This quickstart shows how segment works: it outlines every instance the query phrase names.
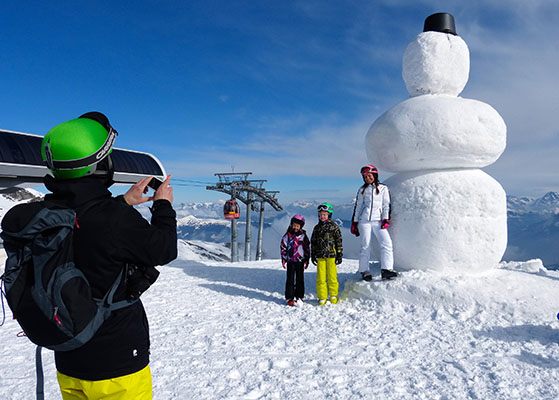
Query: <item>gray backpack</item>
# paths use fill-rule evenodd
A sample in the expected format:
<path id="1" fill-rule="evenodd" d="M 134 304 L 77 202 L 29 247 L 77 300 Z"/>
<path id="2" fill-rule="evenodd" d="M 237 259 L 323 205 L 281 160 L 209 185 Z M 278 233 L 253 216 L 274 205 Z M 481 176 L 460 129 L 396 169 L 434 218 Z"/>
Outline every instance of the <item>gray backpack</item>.
<path id="1" fill-rule="evenodd" d="M 1 278 L 3 282 L 5 295 L 10 308 L 27 337 L 38 346 L 36 355 L 38 380 L 37 389 L 38 398 L 42 398 L 42 380 L 41 347 L 57 351 L 67 351 L 76 349 L 89 341 L 113 311 L 133 304 L 138 299 L 113 302 L 114 293 L 122 280 L 126 278 L 126 267 L 118 276 L 104 297 L 99 299 L 93 297 L 90 285 L 83 272 L 75 266 L 73 254 L 73 229 L 78 229 L 75 210 L 69 209 L 60 209 L 43 207 L 20 232 L 9 232 L 5 230 L 1 233 L 7 257 L 5 271 Z"/>

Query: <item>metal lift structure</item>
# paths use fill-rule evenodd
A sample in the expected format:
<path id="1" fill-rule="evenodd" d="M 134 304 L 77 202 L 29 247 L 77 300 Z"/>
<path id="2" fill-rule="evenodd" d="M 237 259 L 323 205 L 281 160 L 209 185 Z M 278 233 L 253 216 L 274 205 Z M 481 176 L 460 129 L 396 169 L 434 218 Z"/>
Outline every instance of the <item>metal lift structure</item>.
<path id="1" fill-rule="evenodd" d="M 251 211 L 259 212 L 259 224 L 256 253 L 256 260 L 262 260 L 262 239 L 264 219 L 264 209 L 266 203 L 270 204 L 276 211 L 280 211 L 284 209 L 279 203 L 275 196 L 280 191 L 268 191 L 262 187 L 266 180 L 249 180 L 248 178 L 253 172 L 244 172 L 236 173 L 217 173 L 213 175 L 218 176 L 218 182 L 214 185 L 205 187 L 208 190 L 212 190 L 222 192 L 230 195 L 231 200 L 238 200 L 242 202 L 246 205 L 246 229 L 245 238 L 244 261 L 250 261 L 251 243 Z M 231 262 L 239 262 L 238 248 L 237 220 L 232 218 L 231 223 Z"/>

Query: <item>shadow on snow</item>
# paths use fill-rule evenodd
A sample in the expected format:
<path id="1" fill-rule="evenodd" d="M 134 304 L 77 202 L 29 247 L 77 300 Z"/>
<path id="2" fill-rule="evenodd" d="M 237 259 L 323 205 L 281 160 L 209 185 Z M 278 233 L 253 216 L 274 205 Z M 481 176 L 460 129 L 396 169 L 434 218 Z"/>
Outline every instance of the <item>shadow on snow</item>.
<path id="1" fill-rule="evenodd" d="M 286 278 L 286 272 L 280 265 L 277 270 L 264 268 L 248 268 L 240 266 L 218 266 L 208 265 L 201 263 L 188 261 L 185 265 L 183 261 L 169 264 L 170 267 L 182 269 L 186 275 L 210 281 L 199 285 L 227 295 L 270 301 L 283 304 Z M 316 268 L 312 271 L 305 271 L 305 293 L 306 297 L 316 298 Z M 342 293 L 345 282 L 349 279 L 354 278 L 354 274 L 348 273 L 338 273 L 339 293 Z"/>

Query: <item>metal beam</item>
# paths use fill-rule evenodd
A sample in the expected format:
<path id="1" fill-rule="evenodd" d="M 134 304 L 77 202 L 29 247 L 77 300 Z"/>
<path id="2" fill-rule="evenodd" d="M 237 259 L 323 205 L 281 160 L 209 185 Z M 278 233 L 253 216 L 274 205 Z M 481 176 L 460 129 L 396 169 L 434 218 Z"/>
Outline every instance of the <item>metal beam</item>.
<path id="1" fill-rule="evenodd" d="M 251 221 L 252 199 L 250 193 L 247 193 L 248 202 L 246 209 L 246 223 L 245 240 L 245 244 L 244 261 L 250 261 L 251 238 Z"/>
<path id="2" fill-rule="evenodd" d="M 261 201 L 260 203 L 259 201 L 260 206 L 259 215 L 259 224 L 257 242 L 256 254 L 256 258 L 254 258 L 258 261 L 262 259 L 262 241 L 263 233 L 264 213 L 264 209 L 265 203 Z"/>

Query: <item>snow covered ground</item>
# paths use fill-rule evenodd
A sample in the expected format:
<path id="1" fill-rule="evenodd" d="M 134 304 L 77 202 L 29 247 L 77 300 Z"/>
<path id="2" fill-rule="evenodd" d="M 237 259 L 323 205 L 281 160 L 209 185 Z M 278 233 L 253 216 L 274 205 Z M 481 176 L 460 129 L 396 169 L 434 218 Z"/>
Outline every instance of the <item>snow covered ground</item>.
<path id="1" fill-rule="evenodd" d="M 345 260 L 338 271 L 342 300 L 338 305 L 317 306 L 315 288 L 316 269 L 311 266 L 306 273 L 306 303 L 297 307 L 286 307 L 283 297 L 285 274 L 278 261 L 241 262 L 206 261 L 182 244 L 180 258 L 161 268 L 162 273 L 158 281 L 143 297 L 151 326 L 154 399 L 524 399 L 559 399 L 559 322 L 555 316 L 559 310 L 559 271 L 547 271 L 538 260 L 522 263 L 502 263 L 499 268 L 477 275 L 462 275 L 417 271 L 404 272 L 399 279 L 387 283 L 377 279 L 369 283 L 356 280 L 357 260 Z M 34 347 L 26 338 L 18 337 L 19 328 L 6 308 L 6 322 L 0 329 L 0 399 L 33 399 L 35 386 Z M 46 352 L 44 362 L 47 399 L 59 399 L 52 353 Z"/>

